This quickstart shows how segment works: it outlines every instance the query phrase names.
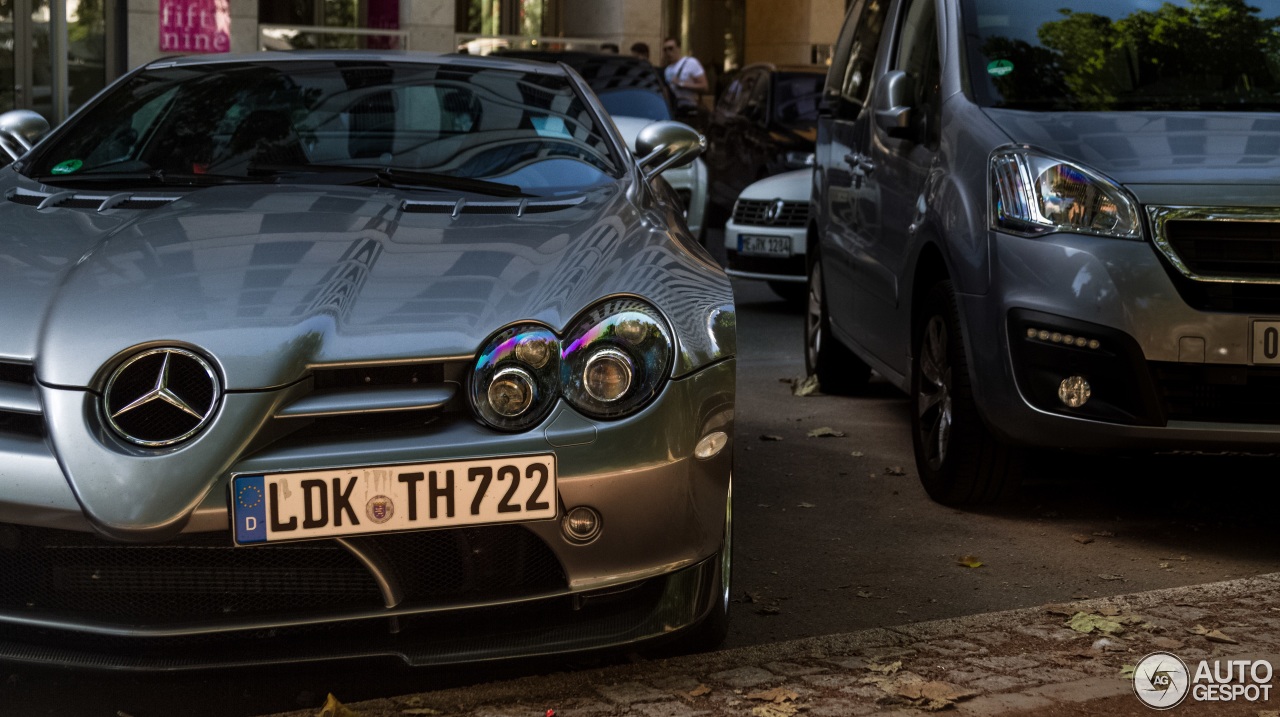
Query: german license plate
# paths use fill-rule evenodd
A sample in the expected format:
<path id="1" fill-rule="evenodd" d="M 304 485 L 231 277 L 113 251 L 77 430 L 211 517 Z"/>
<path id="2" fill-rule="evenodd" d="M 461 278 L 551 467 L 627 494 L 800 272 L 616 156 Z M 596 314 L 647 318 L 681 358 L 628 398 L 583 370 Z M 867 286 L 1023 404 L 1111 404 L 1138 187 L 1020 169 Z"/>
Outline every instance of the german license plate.
<path id="1" fill-rule="evenodd" d="M 239 545 L 483 524 L 519 522 L 556 518 L 558 510 L 555 456 L 549 454 L 498 458 L 257 475 L 237 475 L 233 479 L 230 499 L 235 541 Z"/>
<path id="2" fill-rule="evenodd" d="M 791 252 L 791 237 L 785 236 L 764 236 L 739 234 L 739 252 L 745 254 L 760 255 L 789 256 Z"/>
<path id="3" fill-rule="evenodd" d="M 1251 350 L 1251 363 L 1256 364 L 1280 364 L 1280 321 L 1270 321 L 1256 320 L 1252 322 L 1253 340 Z"/>

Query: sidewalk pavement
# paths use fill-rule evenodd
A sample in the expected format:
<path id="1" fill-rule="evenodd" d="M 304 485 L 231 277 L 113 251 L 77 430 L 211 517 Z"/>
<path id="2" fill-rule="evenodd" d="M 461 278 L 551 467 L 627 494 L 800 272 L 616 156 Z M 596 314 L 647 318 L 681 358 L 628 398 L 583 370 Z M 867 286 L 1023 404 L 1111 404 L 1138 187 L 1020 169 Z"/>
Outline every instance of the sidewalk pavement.
<path id="1" fill-rule="evenodd" d="M 547 717 L 602 717 L 620 715 L 640 717 L 746 716 L 755 717 L 854 717 L 871 714 L 910 717 L 940 712 L 967 717 L 1155 715 L 1137 699 L 1127 672 L 1151 651 L 1168 651 L 1182 658 L 1193 672 L 1201 659 L 1265 659 L 1280 667 L 1280 573 L 1245 579 L 861 631 L 576 672 L 547 675 L 343 705 L 331 703 L 325 717 L 415 717 L 438 714 L 453 717 Z M 1280 717 L 1280 691 L 1265 702 L 1197 702 L 1190 697 L 1169 714 Z M 319 708 L 287 713 L 287 717 L 315 717 L 325 710 Z"/>

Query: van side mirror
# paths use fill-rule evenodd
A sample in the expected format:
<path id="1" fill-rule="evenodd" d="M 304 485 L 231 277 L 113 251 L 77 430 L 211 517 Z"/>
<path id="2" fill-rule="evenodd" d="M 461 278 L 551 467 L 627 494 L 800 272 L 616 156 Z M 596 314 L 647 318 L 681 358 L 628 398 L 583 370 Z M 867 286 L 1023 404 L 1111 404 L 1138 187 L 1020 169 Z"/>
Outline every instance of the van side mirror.
<path id="1" fill-rule="evenodd" d="M 896 70 L 885 73 L 876 86 L 873 106 L 876 124 L 891 137 L 899 139 L 915 139 L 916 131 L 913 125 L 913 109 L 911 102 L 914 95 L 914 83 L 911 77 L 901 70 Z"/>
<path id="2" fill-rule="evenodd" d="M 639 133 L 635 141 L 635 152 L 639 166 L 647 180 L 667 169 L 688 164 L 704 151 L 706 147 L 705 137 L 686 124 L 672 121 L 658 121 L 645 126 Z"/>
<path id="3" fill-rule="evenodd" d="M 33 147 L 50 129 L 48 121 L 41 115 L 31 110 L 15 109 L 0 114 L 0 147 L 15 161 Z"/>

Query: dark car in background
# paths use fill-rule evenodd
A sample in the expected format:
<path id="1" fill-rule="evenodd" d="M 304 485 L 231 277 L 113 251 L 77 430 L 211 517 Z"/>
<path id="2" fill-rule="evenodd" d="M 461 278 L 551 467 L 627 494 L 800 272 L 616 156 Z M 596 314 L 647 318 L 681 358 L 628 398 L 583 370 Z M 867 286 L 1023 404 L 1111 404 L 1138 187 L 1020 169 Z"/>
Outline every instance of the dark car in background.
<path id="1" fill-rule="evenodd" d="M 495 54 L 504 58 L 552 63 L 563 63 L 581 75 L 614 121 L 630 148 L 634 151 L 636 139 L 642 129 L 653 122 L 678 119 L 673 95 L 661 72 L 647 61 L 627 55 L 573 51 L 503 50 Z M 701 236 L 707 202 L 707 166 L 699 157 L 690 163 L 665 170 L 661 176 L 668 181 L 679 198 L 690 232 L 697 237 Z"/>
<path id="2" fill-rule="evenodd" d="M 812 208 L 806 362 L 826 392 L 853 392 L 865 385 L 871 368 L 909 394 L 917 471 L 929 495 L 943 503 L 975 503 L 999 497 L 1048 450 L 1114 451 L 1157 450 L 1274 452 L 1280 437 L 1280 262 L 1280 70 L 1270 49 L 1280 44 L 1280 5 L 1229 0 L 1065 0 L 1053 4 L 1006 0 L 867 0 L 853 3 L 834 54 L 820 121 Z"/>
<path id="3" fill-rule="evenodd" d="M 811 165 L 815 139 L 818 108 L 826 70 L 819 66 L 778 66 L 762 63 L 747 66 L 733 79 L 718 99 L 707 129 L 710 187 L 708 208 L 710 225 L 723 225 L 742 189 L 762 178 Z"/>

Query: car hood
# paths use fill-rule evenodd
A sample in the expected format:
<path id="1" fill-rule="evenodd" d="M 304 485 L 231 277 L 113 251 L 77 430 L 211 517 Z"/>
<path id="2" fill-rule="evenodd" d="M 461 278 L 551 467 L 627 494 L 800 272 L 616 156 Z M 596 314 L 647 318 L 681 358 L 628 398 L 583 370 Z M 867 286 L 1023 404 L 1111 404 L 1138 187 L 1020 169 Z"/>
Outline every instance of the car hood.
<path id="1" fill-rule="evenodd" d="M 1280 118 L 1264 113 L 1189 112 L 1033 112 L 985 108 L 985 112 L 1015 143 L 1025 144 L 1083 164 L 1123 184 L 1280 184 Z"/>
<path id="2" fill-rule="evenodd" d="M 682 323 L 698 323 L 695 304 L 731 302 L 727 283 L 707 258 L 664 233 L 655 241 L 642 235 L 655 231 L 617 184 L 568 199 L 560 209 L 515 215 L 513 201 L 498 200 L 500 214 L 474 203 L 454 218 L 455 196 L 350 187 L 228 185 L 192 191 L 148 209 L 101 209 L 72 202 L 44 209 L 12 201 L 13 193 L 40 187 L 6 170 L 0 188 L 12 199 L 0 202 L 0 222 L 9 236 L 0 246 L 0 297 L 12 308 L 0 322 L 0 358 L 34 362 L 43 385 L 73 388 L 100 386 L 106 370 L 141 345 L 190 346 L 214 359 L 230 391 L 284 386 L 304 376 L 310 366 L 474 355 L 491 332 L 517 321 L 535 320 L 561 331 L 574 316 L 602 296 L 623 292 L 644 295 L 671 317 L 680 340 L 677 375 L 708 361 L 717 348 Z M 668 287 L 655 266 L 702 276 L 685 290 Z M 409 212 L 404 199 L 436 201 L 436 206 Z M 648 286 L 636 276 L 655 276 Z"/>
<path id="3" fill-rule="evenodd" d="M 813 171 L 811 167 L 782 173 L 764 178 L 743 189 L 739 196 L 740 199 L 751 199 L 764 200 L 781 199 L 789 201 L 808 201 L 811 193 L 813 178 Z"/>

